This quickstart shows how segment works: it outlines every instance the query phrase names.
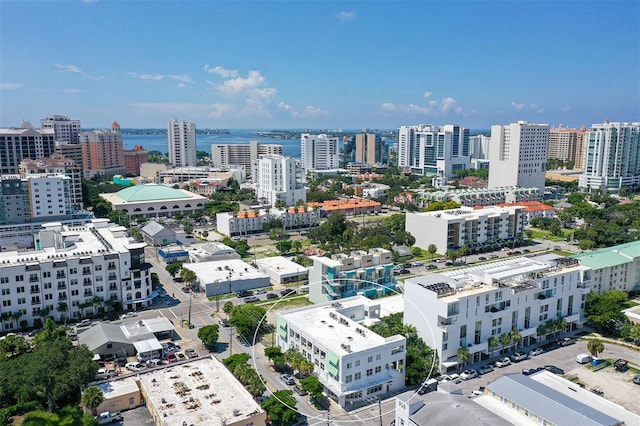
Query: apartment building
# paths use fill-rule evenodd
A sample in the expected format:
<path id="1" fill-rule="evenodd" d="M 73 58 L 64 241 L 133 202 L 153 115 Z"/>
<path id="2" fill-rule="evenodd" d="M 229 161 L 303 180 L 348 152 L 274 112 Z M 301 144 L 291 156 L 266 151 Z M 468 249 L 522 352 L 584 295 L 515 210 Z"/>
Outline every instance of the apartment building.
<path id="1" fill-rule="evenodd" d="M 330 136 L 323 134 L 314 135 L 310 134 L 301 134 L 301 155 L 303 166 L 306 171 L 321 170 L 325 170 L 338 169 L 340 160 L 339 155 L 339 138 Z"/>
<path id="2" fill-rule="evenodd" d="M 592 269 L 593 273 L 593 278 L 591 281 L 591 291 L 602 294 L 601 293 L 612 290 L 620 290 L 628 292 L 640 290 L 640 241 L 627 243 L 593 251 L 590 251 L 572 256 L 575 259 L 582 265 Z"/>
<path id="3" fill-rule="evenodd" d="M 125 175 L 126 170 L 124 165 L 123 140 L 119 124 L 115 122 L 113 122 L 110 130 L 96 130 L 88 132 L 80 132 L 79 137 L 83 160 L 83 173 L 84 177 L 89 179 L 96 175 L 112 176 L 115 175 Z"/>
<path id="4" fill-rule="evenodd" d="M 173 119 L 168 122 L 168 144 L 169 162 L 175 167 L 184 167 L 197 166 L 197 157 L 196 153 L 197 149 L 196 140 L 196 124 L 191 122 L 183 121 Z"/>
<path id="5" fill-rule="evenodd" d="M 278 144 L 262 144 L 258 141 L 250 141 L 250 144 L 217 144 L 211 145 L 211 150 L 212 166 L 219 168 L 239 167 L 243 169 L 245 174 L 251 176 L 253 165 L 262 155 L 283 155 L 283 146 Z"/>
<path id="6" fill-rule="evenodd" d="M 235 214 L 227 212 L 217 214 L 216 219 L 217 231 L 222 234 L 231 237 L 246 237 L 253 234 L 258 234 L 265 233 L 265 224 L 275 219 L 280 220 L 285 230 L 294 230 L 305 229 L 320 225 L 320 210 L 309 207 L 300 206 L 298 207 L 290 207 L 286 209 L 278 208 L 263 209 L 256 211 L 242 211 Z"/>
<path id="7" fill-rule="evenodd" d="M 135 145 L 131 150 L 123 150 L 124 158 L 124 162 L 126 174 L 129 176 L 140 176 L 140 166 L 148 161 L 148 151 L 143 147 L 139 145 Z"/>
<path id="8" fill-rule="evenodd" d="M 296 159 L 279 155 L 264 155 L 256 161 L 255 167 L 254 180 L 256 183 L 256 193 L 258 200 L 266 204 L 273 206 L 278 202 L 284 202 L 288 206 L 294 205 L 300 201 L 306 202 L 305 174 L 303 169 Z"/>
<path id="9" fill-rule="evenodd" d="M 370 318 L 380 317 L 380 302 L 367 299 L 363 297 L 354 297 L 349 299 L 285 311 L 280 311 L 277 316 L 277 345 L 284 351 L 293 348 L 301 352 L 303 356 L 314 364 L 314 372 L 325 388 L 325 393 L 342 407 L 349 407 L 351 403 L 365 401 L 369 398 L 379 396 L 402 389 L 404 385 L 404 373 L 406 358 L 406 337 L 398 335 L 384 338 L 360 325 Z"/>
<path id="10" fill-rule="evenodd" d="M 317 303 L 341 299 L 357 295 L 362 295 L 366 297 L 375 297 L 389 294 L 395 291 L 397 283 L 393 271 L 393 256 L 391 251 L 381 248 L 372 248 L 368 252 L 360 250 L 354 251 L 349 254 L 334 254 L 330 258 L 318 256 L 311 256 L 313 263 L 309 273 L 309 298 L 312 302 Z"/>
<path id="11" fill-rule="evenodd" d="M 431 125 L 419 125 L 415 126 L 403 126 L 399 128 L 398 139 L 398 168 L 410 168 L 412 172 L 422 175 L 429 175 L 446 179 L 454 177 L 456 170 L 470 169 L 469 129 L 456 125 L 435 126 Z"/>
<path id="12" fill-rule="evenodd" d="M 457 249 L 465 245 L 471 250 L 479 249 L 485 246 L 496 245 L 502 246 L 516 240 L 522 239 L 525 221 L 524 206 L 498 207 L 477 208 L 463 207 L 456 209 L 414 213 L 406 212 L 405 230 L 413 235 L 416 240 L 415 245 L 426 250 L 430 244 L 435 244 L 439 253 L 445 253 L 449 250 Z"/>
<path id="13" fill-rule="evenodd" d="M 55 141 L 77 144 L 79 143 L 79 134 L 81 131 L 81 124 L 80 120 L 71 120 L 68 116 L 60 115 L 49 115 L 40 120 L 41 129 L 54 129 Z"/>
<path id="14" fill-rule="evenodd" d="M 539 188 L 541 195 L 544 191 L 547 156 L 547 149 L 549 138 L 549 124 L 532 124 L 526 121 L 519 121 L 508 125 L 493 125 L 491 129 L 491 138 L 489 155 L 490 167 L 488 187 L 491 188 L 511 186 L 532 187 Z"/>
<path id="15" fill-rule="evenodd" d="M 358 133 L 355 137 L 355 161 L 359 163 L 365 163 L 370 165 L 374 165 L 379 162 L 380 154 L 377 146 L 375 133 Z"/>
<path id="16" fill-rule="evenodd" d="M 451 189 L 433 192 L 421 192 L 421 198 L 426 201 L 454 201 L 458 203 L 462 206 L 470 207 L 481 206 L 492 206 L 504 203 L 509 203 L 538 201 L 542 198 L 538 188 L 508 187 L 502 187 L 500 188 L 479 188 Z"/>
<path id="17" fill-rule="evenodd" d="M 630 123 L 612 122 L 611 124 L 608 120 L 603 123 L 593 125 L 586 139 L 584 172 L 579 179 L 579 187 L 591 192 L 601 190 L 617 192 L 624 188 L 636 188 L 640 183 L 640 122 Z"/>
<path id="18" fill-rule="evenodd" d="M 55 154 L 73 160 L 78 167 L 80 171 L 80 178 L 84 177 L 84 163 L 82 151 L 82 145 L 79 143 L 74 143 L 55 141 Z M 79 134 L 78 137 L 79 140 Z"/>
<path id="19" fill-rule="evenodd" d="M 34 159 L 37 158 L 49 157 L 54 153 L 55 147 L 55 133 L 53 129 L 46 129 L 38 130 L 34 128 L 32 124 L 28 122 L 24 122 L 19 128 L 0 129 L 0 175 L 19 174 L 19 165 L 22 160 L 26 158 Z"/>
<path id="20" fill-rule="evenodd" d="M 152 298 L 152 287 L 149 268 L 145 262 L 144 251 L 145 243 L 138 243 L 127 235 L 126 228 L 114 225 L 106 219 L 95 219 L 86 225 L 70 226 L 54 223 L 46 225 L 35 236 L 35 249 L 27 251 L 5 251 L 0 259 L 0 331 L 4 332 L 27 327 L 39 327 L 47 316 L 52 316 L 57 322 L 69 318 L 79 319 L 89 315 L 116 309 L 139 309 L 148 305 Z"/>
<path id="21" fill-rule="evenodd" d="M 574 162 L 574 169 L 583 169 L 585 157 L 585 143 L 590 130 L 582 129 L 557 127 L 549 129 L 548 159 L 558 159 L 567 162 Z"/>
<path id="22" fill-rule="evenodd" d="M 72 205 L 76 210 L 81 208 L 83 203 L 82 198 L 82 187 L 81 183 L 82 171 L 80 167 L 74 161 L 59 154 L 53 154 L 52 156 L 38 159 L 26 159 L 21 162 L 19 168 L 21 177 L 37 174 L 60 175 L 65 175 L 70 178 L 70 197 Z"/>
<path id="23" fill-rule="evenodd" d="M 513 258 L 439 274 L 429 274 L 405 280 L 405 323 L 416 327 L 419 336 L 438 353 L 441 373 L 459 369 L 458 349 L 462 347 L 469 349 L 469 362 L 475 363 L 494 356 L 497 347 L 489 347 L 489 339 L 516 330 L 520 333 L 524 346 L 544 340 L 545 336 L 538 334 L 538 326 L 551 319 L 564 318 L 568 328 L 573 329 L 582 325 L 587 320 L 583 318 L 586 294 L 590 291 L 592 274 L 590 268 L 582 266 L 574 259 L 551 255 L 532 257 Z"/>

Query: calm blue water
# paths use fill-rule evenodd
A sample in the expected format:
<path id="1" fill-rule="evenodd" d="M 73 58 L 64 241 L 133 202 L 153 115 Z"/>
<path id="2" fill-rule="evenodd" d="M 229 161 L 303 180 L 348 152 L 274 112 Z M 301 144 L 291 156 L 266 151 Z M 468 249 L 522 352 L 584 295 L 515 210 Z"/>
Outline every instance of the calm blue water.
<path id="1" fill-rule="evenodd" d="M 283 145 L 284 155 L 299 158 L 301 157 L 301 144 L 299 139 L 293 140 L 289 140 L 275 139 L 260 137 L 257 134 L 265 131 L 237 130 L 231 130 L 231 134 L 215 135 L 197 135 L 196 140 L 198 150 L 211 153 L 211 144 L 246 144 L 253 140 L 257 140 L 262 144 L 278 144 Z M 123 139 L 125 149 L 131 149 L 135 145 L 141 145 L 147 150 L 157 150 L 164 153 L 168 152 L 168 143 L 166 135 L 128 135 L 124 134 Z"/>

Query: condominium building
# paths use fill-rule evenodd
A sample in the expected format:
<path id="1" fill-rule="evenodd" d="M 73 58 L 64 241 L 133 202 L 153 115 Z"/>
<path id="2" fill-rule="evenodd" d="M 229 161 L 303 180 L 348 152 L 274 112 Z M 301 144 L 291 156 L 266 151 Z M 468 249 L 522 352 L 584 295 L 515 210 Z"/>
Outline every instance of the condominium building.
<path id="1" fill-rule="evenodd" d="M 469 152 L 472 159 L 488 159 L 489 155 L 490 137 L 482 135 L 469 136 Z"/>
<path id="2" fill-rule="evenodd" d="M 584 165 L 585 144 L 589 131 L 583 128 L 579 129 L 558 127 L 549 129 L 548 159 L 558 159 L 567 162 L 574 162 L 574 169 L 582 169 Z"/>
<path id="3" fill-rule="evenodd" d="M 128 236 L 126 228 L 114 225 L 106 219 L 95 219 L 83 226 L 66 226 L 54 223 L 46 226 L 35 235 L 35 250 L 3 252 L 0 262 L 0 331 L 4 332 L 21 328 L 40 326 L 48 315 L 59 321 L 69 318 L 80 318 L 112 310 L 144 308 L 152 301 L 150 270 L 145 262 L 144 251 L 145 243 L 138 243 Z"/>
<path id="4" fill-rule="evenodd" d="M 492 206 L 504 203 L 510 203 L 534 201 L 539 201 L 541 196 L 538 188 L 505 187 L 503 188 L 478 188 L 454 189 L 432 192 L 425 192 L 421 193 L 421 198 L 426 201 L 437 201 L 444 202 L 452 200 L 464 206 L 470 207 L 481 206 Z"/>
<path id="5" fill-rule="evenodd" d="M 195 167 L 178 167 L 169 169 L 157 170 L 155 173 L 156 177 L 155 179 L 156 183 L 167 184 L 171 184 L 187 182 L 195 180 L 206 180 L 211 179 L 216 180 L 220 179 L 225 180 L 233 179 L 240 183 L 245 182 L 245 170 L 242 168 L 213 168 L 206 166 L 199 166 Z M 145 163 L 141 168 L 141 173 L 150 168 L 153 163 Z"/>
<path id="6" fill-rule="evenodd" d="M 324 387 L 325 393 L 342 407 L 349 407 L 350 403 L 363 402 L 370 398 L 401 390 L 404 386 L 404 374 L 406 358 L 406 337 L 398 335 L 384 338 L 360 325 L 370 318 L 380 318 L 380 302 L 367 299 L 363 297 L 354 297 L 349 299 L 285 311 L 280 311 L 277 316 L 277 345 L 284 351 L 293 348 L 314 364 L 314 372 Z"/>
<path id="7" fill-rule="evenodd" d="M 79 143 L 74 143 L 55 141 L 55 154 L 60 155 L 66 158 L 73 160 L 80 170 L 80 174 L 81 178 L 84 177 L 84 163 L 82 151 L 82 145 Z M 79 140 L 79 134 L 78 137 Z"/>
<path id="8" fill-rule="evenodd" d="M 83 203 L 82 198 L 82 188 L 81 179 L 82 175 L 80 167 L 74 161 L 59 154 L 54 154 L 49 157 L 34 159 L 25 159 L 20 164 L 20 175 L 23 177 L 31 175 L 43 174 L 52 175 L 64 175 L 70 178 L 69 192 L 70 200 L 73 207 L 77 210 L 81 208 Z"/>
<path id="9" fill-rule="evenodd" d="M 140 176 L 140 166 L 148 161 L 148 151 L 143 147 L 139 145 L 135 145 L 132 150 L 124 150 L 124 161 L 126 173 L 129 176 Z"/>
<path id="10" fill-rule="evenodd" d="M 476 363 L 493 356 L 497 347 L 489 346 L 489 339 L 517 330 L 521 337 L 520 344 L 527 346 L 544 340 L 545 335 L 538 335 L 538 326 L 551 319 L 564 318 L 569 329 L 580 327 L 586 320 L 584 316 L 584 304 L 591 282 L 591 270 L 578 264 L 578 260 L 552 255 L 533 257 L 512 258 L 439 274 L 429 274 L 405 280 L 404 294 L 405 306 L 404 322 L 415 327 L 419 336 L 439 354 L 440 372 L 457 370 L 462 362 L 458 357 L 458 348 L 466 348 L 470 352 L 468 362 Z M 511 341 L 506 347 L 515 345 Z"/>
<path id="11" fill-rule="evenodd" d="M 256 161 L 254 181 L 256 182 L 256 194 L 258 199 L 275 207 L 276 202 L 283 202 L 288 206 L 294 205 L 300 201 L 306 202 L 306 188 L 304 187 L 305 177 L 304 170 L 294 158 L 277 155 L 265 155 Z"/>
<path id="12" fill-rule="evenodd" d="M 6 175 L 1 177 L 0 186 L 0 225 L 19 224 L 30 222 L 52 221 L 70 217 L 73 212 L 71 192 L 71 177 L 61 174 L 33 173 L 22 177 L 18 175 Z"/>
<path id="13" fill-rule="evenodd" d="M 511 207 L 487 207 L 479 209 L 468 207 L 463 207 L 456 209 L 417 213 L 407 212 L 405 230 L 415 237 L 416 241 L 415 245 L 426 250 L 432 244 L 436 245 L 438 253 L 445 253 L 449 250 L 457 249 L 465 245 L 472 251 L 478 250 L 484 247 L 501 246 L 516 240 L 522 239 L 525 220 L 524 207 L 515 206 Z"/>
<path id="14" fill-rule="evenodd" d="M 112 176 L 115 175 L 124 175 L 126 171 L 124 163 L 123 144 L 123 140 L 119 124 L 115 121 L 109 130 L 96 130 L 88 132 L 81 132 L 79 136 L 83 159 L 83 173 L 85 178 L 91 178 L 96 175 Z"/>
<path id="15" fill-rule="evenodd" d="M 493 125 L 491 131 L 491 148 L 489 153 L 490 167 L 488 187 L 492 188 L 510 186 L 533 187 L 539 188 L 541 195 L 544 191 L 547 156 L 547 148 L 549 137 L 549 124 L 532 124 L 526 121 L 519 121 L 508 125 Z"/>
<path id="16" fill-rule="evenodd" d="M 592 191 L 602 190 L 619 192 L 623 188 L 632 188 L 640 185 L 640 122 L 631 123 L 607 122 L 599 124 L 594 124 L 587 137 L 585 150 L 586 154 L 584 172 L 579 179 L 579 187 Z"/>
<path id="17" fill-rule="evenodd" d="M 403 168 L 410 168 L 412 172 L 422 175 L 430 175 L 447 179 L 454 177 L 456 170 L 470 169 L 469 134 L 469 129 L 456 125 L 435 126 L 431 125 L 419 125 L 415 126 L 400 126 L 398 137 L 398 167 Z"/>
<path id="18" fill-rule="evenodd" d="M 169 162 L 175 167 L 184 167 L 197 166 L 197 157 L 196 153 L 197 149 L 196 140 L 196 125 L 195 123 L 173 119 L 168 122 L 168 144 Z"/>
<path id="19" fill-rule="evenodd" d="M 53 129 L 48 129 L 36 130 L 31 123 L 25 122 L 18 128 L 0 129 L 0 175 L 19 174 L 19 165 L 22 160 L 26 158 L 41 158 L 51 156 L 54 152 L 55 133 Z"/>
<path id="20" fill-rule="evenodd" d="M 319 170 L 324 170 L 337 169 L 339 166 L 339 138 L 330 136 L 323 134 L 314 135 L 308 134 L 301 134 L 301 155 L 303 166 L 306 171 Z"/>
<path id="21" fill-rule="evenodd" d="M 278 144 L 262 144 L 258 141 L 250 141 L 250 144 L 217 144 L 211 145 L 211 150 L 212 166 L 218 168 L 239 167 L 243 168 L 246 175 L 251 175 L 252 171 L 253 165 L 262 155 L 283 155 L 283 146 Z"/>
<path id="22" fill-rule="evenodd" d="M 393 256 L 391 251 L 380 248 L 373 248 L 367 252 L 362 250 L 354 251 L 349 255 L 343 254 L 333 254 L 331 258 L 316 256 L 309 257 L 313 260 L 313 265 L 310 269 L 309 278 L 309 298 L 312 302 L 317 303 L 359 295 L 367 297 L 376 297 L 394 292 L 397 284 L 393 270 Z"/>
<path id="23" fill-rule="evenodd" d="M 355 154 L 355 161 L 358 162 L 373 165 L 379 162 L 379 156 L 377 152 L 376 135 L 375 133 L 357 133 L 355 140 L 356 145 Z"/>
<path id="24" fill-rule="evenodd" d="M 81 124 L 80 120 L 71 120 L 68 116 L 60 115 L 49 115 L 40 120 L 41 129 L 53 129 L 55 134 L 55 140 L 57 141 L 71 143 L 75 144 L 79 143 L 79 134 L 81 130 Z"/>
<path id="25" fill-rule="evenodd" d="M 262 209 L 258 211 L 242 211 L 235 214 L 226 212 L 217 214 L 216 219 L 217 231 L 222 234 L 231 237 L 237 237 L 248 236 L 254 234 L 260 234 L 265 232 L 265 224 L 275 219 L 282 221 L 283 229 L 288 230 L 297 229 L 295 230 L 306 229 L 320 225 L 320 211 L 311 207 L 298 206 L 300 207 L 290 207 L 286 209 L 272 208 L 268 210 Z"/>
<path id="26" fill-rule="evenodd" d="M 593 251 L 590 251 L 572 256 L 575 259 L 582 265 L 593 270 L 593 278 L 591 281 L 591 291 L 601 294 L 601 293 L 612 290 L 620 290 L 628 292 L 640 290 L 640 240 L 635 242 L 627 243 Z"/>

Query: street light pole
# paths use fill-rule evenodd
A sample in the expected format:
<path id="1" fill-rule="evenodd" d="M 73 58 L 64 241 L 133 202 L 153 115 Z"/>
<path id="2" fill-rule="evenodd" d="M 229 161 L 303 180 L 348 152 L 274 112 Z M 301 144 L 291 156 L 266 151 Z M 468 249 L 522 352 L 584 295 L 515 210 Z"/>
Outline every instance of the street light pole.
<path id="1" fill-rule="evenodd" d="M 219 303 L 220 281 L 218 280 L 216 280 L 217 285 L 216 288 L 216 312 L 219 312 L 220 310 Z"/>
<path id="2" fill-rule="evenodd" d="M 188 318 L 188 327 L 190 327 L 191 323 L 191 317 L 192 299 L 192 295 L 193 291 L 191 289 L 189 292 L 190 296 L 189 301 Z"/>
<path id="3" fill-rule="evenodd" d="M 379 420 L 380 426 L 383 426 L 382 416 L 381 401 L 379 397 L 378 396 L 374 396 L 367 399 L 368 402 L 376 402 L 378 403 L 379 413 Z"/>

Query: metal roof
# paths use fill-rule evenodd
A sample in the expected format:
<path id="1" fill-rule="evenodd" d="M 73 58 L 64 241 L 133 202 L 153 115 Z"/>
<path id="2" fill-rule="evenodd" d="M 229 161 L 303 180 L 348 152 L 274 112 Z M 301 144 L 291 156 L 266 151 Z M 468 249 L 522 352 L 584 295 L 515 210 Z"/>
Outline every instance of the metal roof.
<path id="1" fill-rule="evenodd" d="M 184 199 L 191 198 L 191 195 L 186 191 L 181 191 L 165 185 L 157 184 L 146 184 L 142 185 L 132 186 L 119 191 L 115 194 L 124 201 L 130 202 L 153 201 Z"/>

